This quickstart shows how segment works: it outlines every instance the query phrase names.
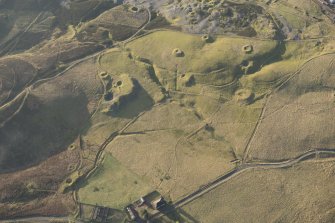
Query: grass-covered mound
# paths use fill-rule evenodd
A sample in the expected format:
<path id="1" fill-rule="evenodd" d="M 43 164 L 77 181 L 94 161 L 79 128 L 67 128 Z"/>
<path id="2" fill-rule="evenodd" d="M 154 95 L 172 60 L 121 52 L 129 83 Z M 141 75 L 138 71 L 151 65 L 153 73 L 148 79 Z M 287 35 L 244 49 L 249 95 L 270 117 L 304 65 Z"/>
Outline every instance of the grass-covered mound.
<path id="1" fill-rule="evenodd" d="M 178 76 L 188 73 L 193 73 L 196 82 L 204 83 L 214 85 L 221 85 L 229 83 L 243 75 L 246 72 L 242 69 L 244 61 L 253 61 L 253 68 L 248 70 L 258 70 L 265 63 L 269 63 L 277 57 L 278 45 L 276 41 L 268 40 L 268 41 L 228 37 L 216 37 L 214 42 L 208 43 L 203 40 L 203 36 L 192 35 L 173 31 L 158 31 L 144 36 L 133 41 L 126 45 L 126 46 L 134 56 L 144 58 L 154 65 L 157 78 L 165 87 L 170 88 L 176 84 L 173 80 Z M 247 46 L 248 53 L 245 52 L 244 47 Z M 250 48 L 253 50 L 248 50 Z"/>
<path id="2" fill-rule="evenodd" d="M 217 37 L 214 43 L 208 44 L 202 40 L 201 36 L 186 34 L 180 32 L 168 31 L 159 31 L 147 35 L 141 38 L 135 40 L 126 46 L 136 55 L 149 59 L 153 63 L 167 69 L 172 70 L 178 69 L 183 72 L 197 72 L 202 73 L 209 72 L 225 68 L 231 72 L 234 72 L 234 70 L 242 61 L 247 59 L 261 57 L 273 52 L 277 45 L 276 41 L 267 41 L 227 37 Z M 253 45 L 253 53 L 247 54 L 241 49 L 246 45 Z M 178 49 L 184 53 L 185 57 L 175 57 L 174 50 Z"/>

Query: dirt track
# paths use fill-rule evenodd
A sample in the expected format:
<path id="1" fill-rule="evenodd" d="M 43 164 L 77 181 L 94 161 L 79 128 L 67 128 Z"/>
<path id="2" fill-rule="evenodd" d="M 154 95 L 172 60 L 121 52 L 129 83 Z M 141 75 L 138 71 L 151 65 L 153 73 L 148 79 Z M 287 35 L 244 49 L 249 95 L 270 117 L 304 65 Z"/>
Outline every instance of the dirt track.
<path id="1" fill-rule="evenodd" d="M 307 152 L 293 159 L 281 162 L 275 162 L 253 163 L 246 163 L 241 165 L 227 173 L 212 181 L 207 184 L 202 186 L 197 190 L 188 195 L 173 203 L 173 208 L 176 209 L 181 207 L 189 203 L 207 193 L 211 191 L 221 185 L 227 181 L 248 170 L 261 168 L 264 169 L 277 169 L 290 167 L 303 161 L 312 159 L 318 157 L 318 155 L 324 155 L 328 158 L 331 157 L 335 157 L 335 149 L 315 149 Z M 160 213 L 151 217 L 151 219 L 155 219 L 163 216 L 164 214 Z"/>

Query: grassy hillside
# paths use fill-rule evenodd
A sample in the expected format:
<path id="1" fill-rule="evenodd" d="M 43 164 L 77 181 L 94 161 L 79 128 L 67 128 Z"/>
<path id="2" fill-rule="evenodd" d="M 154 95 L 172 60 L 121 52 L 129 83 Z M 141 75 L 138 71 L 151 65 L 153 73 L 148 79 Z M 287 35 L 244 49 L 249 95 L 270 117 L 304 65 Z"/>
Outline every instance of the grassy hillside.
<path id="1" fill-rule="evenodd" d="M 268 170 L 263 170 L 259 169 L 246 172 L 191 203 L 182 208 L 181 215 L 184 216 L 186 222 L 194 222 L 193 219 L 202 222 L 221 222 L 223 218 L 229 222 L 277 222 L 275 221 L 287 222 L 291 221 L 298 222 L 332 222 L 334 218 L 333 200 L 335 195 L 332 189 L 332 183 L 334 176 L 331 174 L 334 170 L 334 160 L 330 160 L 323 162 L 310 162 L 298 165 L 288 169 Z M 187 218 L 187 216 L 192 216 L 192 218 Z"/>
<path id="2" fill-rule="evenodd" d="M 167 215 L 153 222 L 303 222 L 332 222 L 334 201 L 331 186 L 334 161 L 325 155 L 321 155 L 310 161 L 303 159 L 291 166 L 279 169 L 265 169 L 281 161 L 286 161 L 318 148 L 333 150 L 335 129 L 333 124 L 334 98 L 334 25 L 313 1 L 273 0 L 200 1 L 192 0 L 183 1 L 149 0 L 142 2 L 127 0 L 131 5 L 125 4 L 118 6 L 119 1 L 91 0 L 54 1 L 46 0 L 0 0 L 0 179 L 0 220 L 36 216 L 70 216 L 79 218 L 93 215 L 88 211 L 80 212 L 81 204 L 106 206 L 112 209 L 110 219 L 122 219 L 125 215 L 123 208 L 150 192 L 157 191 L 171 204 L 197 191 L 205 193 L 177 210 L 173 210 L 173 206 L 159 211 Z M 242 172 L 230 179 L 226 173 Z M 249 166 L 261 166 L 246 171 Z M 210 184 L 213 180 L 221 185 Z"/>
<path id="3" fill-rule="evenodd" d="M 122 209 L 129 203 L 152 191 L 151 185 L 147 183 L 145 179 L 136 175 L 120 164 L 115 158 L 108 154 L 107 153 L 103 163 L 95 173 L 85 184 L 79 191 L 80 201 L 84 203 L 93 205 L 98 204 L 103 206 L 107 206 L 119 209 Z"/>

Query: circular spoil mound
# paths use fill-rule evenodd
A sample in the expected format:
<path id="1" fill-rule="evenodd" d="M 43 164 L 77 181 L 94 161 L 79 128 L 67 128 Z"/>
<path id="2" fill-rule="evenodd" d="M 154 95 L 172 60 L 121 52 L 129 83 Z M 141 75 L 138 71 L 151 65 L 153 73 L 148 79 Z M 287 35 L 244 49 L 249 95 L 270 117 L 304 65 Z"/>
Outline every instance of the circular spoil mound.
<path id="1" fill-rule="evenodd" d="M 76 164 L 72 163 L 70 165 L 69 163 L 67 170 L 71 172 L 74 172 L 72 171 L 76 170 Z"/>
<path id="2" fill-rule="evenodd" d="M 76 145 L 75 144 L 71 144 L 69 147 L 69 150 L 73 150 L 76 149 Z"/>
<path id="3" fill-rule="evenodd" d="M 71 184 L 73 181 L 71 178 L 67 178 L 66 181 L 67 184 Z"/>
<path id="4" fill-rule="evenodd" d="M 105 79 L 105 80 L 109 78 L 109 76 L 107 72 L 102 72 L 98 75 L 103 79 Z"/>
<path id="5" fill-rule="evenodd" d="M 130 7 L 130 11 L 135 12 L 139 12 L 139 8 L 135 6 L 131 6 L 133 7 Z"/>
<path id="6" fill-rule="evenodd" d="M 32 182 L 29 182 L 26 186 L 27 192 L 30 194 L 32 194 L 36 191 L 37 187 L 36 183 Z"/>
<path id="7" fill-rule="evenodd" d="M 179 48 L 175 48 L 172 52 L 172 54 L 176 57 L 183 57 L 184 56 L 184 52 L 180 49 Z"/>
<path id="8" fill-rule="evenodd" d="M 206 34 L 201 37 L 204 42 L 208 43 L 212 43 L 213 41 L 213 39 L 210 35 Z"/>
<path id="9" fill-rule="evenodd" d="M 255 95 L 251 90 L 247 89 L 241 89 L 235 92 L 235 100 L 239 103 L 245 105 L 251 104 L 254 101 Z"/>
<path id="10" fill-rule="evenodd" d="M 252 53 L 253 51 L 253 46 L 251 45 L 245 45 L 242 47 L 242 51 L 246 53 Z"/>

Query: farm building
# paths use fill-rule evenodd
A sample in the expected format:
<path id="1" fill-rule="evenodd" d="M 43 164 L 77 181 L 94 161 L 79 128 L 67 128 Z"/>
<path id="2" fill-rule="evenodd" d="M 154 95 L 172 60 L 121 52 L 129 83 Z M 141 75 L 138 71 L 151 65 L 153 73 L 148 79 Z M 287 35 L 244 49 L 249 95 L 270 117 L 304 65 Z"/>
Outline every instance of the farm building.
<path id="1" fill-rule="evenodd" d="M 159 210 L 160 209 L 166 205 L 166 202 L 160 193 L 156 191 L 154 191 L 141 198 L 136 202 L 135 202 L 138 206 L 142 206 L 145 205 L 155 210 Z"/>

